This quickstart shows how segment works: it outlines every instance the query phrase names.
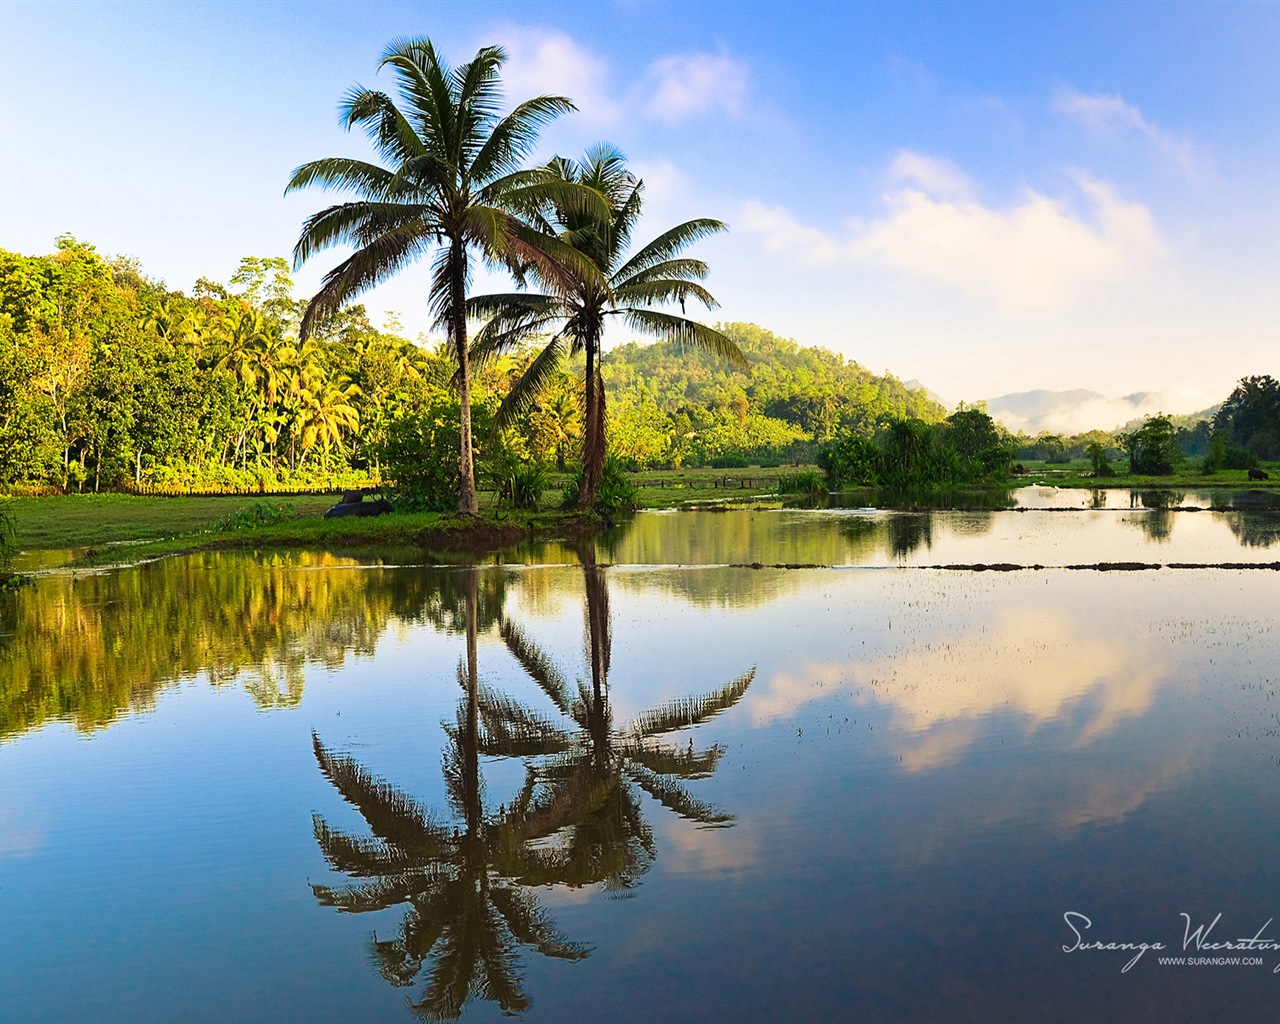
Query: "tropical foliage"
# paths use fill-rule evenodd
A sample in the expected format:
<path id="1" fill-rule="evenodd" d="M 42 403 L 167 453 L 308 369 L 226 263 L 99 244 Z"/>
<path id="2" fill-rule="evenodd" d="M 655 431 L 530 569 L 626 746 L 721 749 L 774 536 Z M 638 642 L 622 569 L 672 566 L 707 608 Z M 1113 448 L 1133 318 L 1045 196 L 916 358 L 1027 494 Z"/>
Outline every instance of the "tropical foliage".
<path id="1" fill-rule="evenodd" d="M 1213 426 L 1214 436 L 1223 438 L 1226 446 L 1243 449 L 1255 457 L 1268 460 L 1280 458 L 1280 382 L 1267 375 L 1242 378 L 1214 417 Z"/>
<path id="2" fill-rule="evenodd" d="M 577 162 L 557 157 L 546 170 L 554 181 L 583 186 L 603 196 L 607 203 L 606 217 L 563 199 L 549 203 L 534 215 L 535 226 L 588 258 L 587 272 L 573 273 L 567 286 L 547 277 L 536 264 L 529 273 L 549 291 L 544 294 L 521 292 L 483 296 L 471 301 L 473 314 L 490 318 L 476 340 L 480 359 L 512 348 L 550 331 L 541 351 L 512 389 L 498 414 L 501 422 L 529 405 L 568 356 L 584 355 L 584 424 L 581 469 L 575 505 L 594 505 L 606 462 L 606 391 L 600 364 L 605 327 L 612 317 L 636 334 L 670 339 L 682 347 L 700 348 L 747 370 L 747 361 L 733 341 L 720 331 L 653 307 L 679 302 L 682 311 L 691 297 L 711 309 L 716 302 L 700 282 L 708 275 L 706 263 L 680 255 L 690 243 L 724 229 L 720 222 L 707 218 L 683 222 L 629 255 L 629 243 L 642 209 L 643 183 L 626 169 L 621 154 L 609 146 L 597 146 Z"/>
<path id="3" fill-rule="evenodd" d="M 520 219 L 519 213 L 552 200 L 589 209 L 583 190 L 558 188 L 542 172 L 522 170 L 521 163 L 536 141 L 538 130 L 557 115 L 575 109 L 566 97 L 542 96 L 522 102 L 504 116 L 499 114 L 499 73 L 506 56 L 499 47 L 482 47 L 473 60 L 453 70 L 442 59 L 428 39 L 394 40 L 386 49 L 380 67 L 390 67 L 399 82 L 400 106 L 385 93 L 356 86 L 341 104 L 345 126 L 363 128 L 383 164 L 336 157 L 307 162 L 292 173 L 287 191 L 313 186 L 354 192 L 358 199 L 329 206 L 306 220 L 293 254 L 297 266 L 331 245 L 350 245 L 355 251 L 325 276 L 322 287 L 308 305 L 299 328 L 303 337 L 342 308 L 349 299 L 390 277 L 421 256 L 434 253 L 429 304 L 457 362 L 456 378 L 460 412 L 458 509 L 465 512 L 477 511 L 473 458 L 466 294 L 474 254 L 520 271 L 529 266 L 549 280 L 559 281 L 575 263 L 575 252 L 555 246 Z"/>
<path id="4" fill-rule="evenodd" d="M 1139 429 L 1122 437 L 1122 445 L 1129 457 L 1131 473 L 1149 475 L 1167 475 L 1173 473 L 1182 461 L 1182 456 L 1178 447 L 1175 428 L 1168 417 L 1159 415 L 1147 419 Z"/>
<path id="5" fill-rule="evenodd" d="M 851 432 L 820 451 L 817 464 L 826 472 L 828 485 L 834 490 L 850 487 L 880 485 L 895 487 L 968 485 L 998 483 L 1008 480 L 1013 458 L 1012 444 L 982 409 L 962 408 L 937 425 L 917 419 L 890 419 L 870 438 Z"/>

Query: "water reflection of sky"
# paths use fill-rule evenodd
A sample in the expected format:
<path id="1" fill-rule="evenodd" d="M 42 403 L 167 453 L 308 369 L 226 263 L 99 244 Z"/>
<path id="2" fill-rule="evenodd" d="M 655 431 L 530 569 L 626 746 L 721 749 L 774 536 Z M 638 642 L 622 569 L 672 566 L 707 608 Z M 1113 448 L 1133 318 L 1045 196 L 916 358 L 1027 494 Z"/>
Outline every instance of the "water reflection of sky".
<path id="1" fill-rule="evenodd" d="M 1266 1019 L 1274 1005 L 1273 952 L 1262 967 L 1162 968 L 1151 954 L 1126 975 L 1118 952 L 1064 953 L 1066 910 L 1090 914 L 1100 939 L 1181 943 L 1183 909 L 1249 936 L 1280 910 L 1273 792 L 1280 751 L 1280 656 L 1273 572 L 1223 569 L 1122 573 L 726 568 L 724 562 L 824 562 L 805 550 L 853 551 L 868 564 L 894 564 L 884 531 L 872 547 L 850 547 L 840 513 L 785 526 L 796 513 L 762 513 L 785 534 L 771 551 L 747 523 L 714 516 L 732 535 L 716 538 L 702 521 L 654 517 L 695 535 L 653 540 L 640 523 L 613 553 L 702 550 L 721 566 L 603 569 L 610 615 L 608 691 L 615 722 L 755 672 L 741 701 L 672 740 L 724 751 L 714 772 L 686 783 L 691 794 L 734 815 L 731 828 L 707 828 L 643 799 L 657 855 L 627 900 L 592 885 L 540 887 L 539 898 L 562 932 L 593 950 L 576 964 L 530 955 L 519 963 L 533 1020 L 1015 1020 L 1106 1019 Z M 456 667 L 467 655 L 455 604 L 459 570 L 344 571 L 245 559 L 206 568 L 245 577 L 227 593 L 289 627 L 264 639 L 234 617 L 173 641 L 175 682 L 150 688 L 137 713 L 82 714 L 96 729 L 58 724 L 57 708 L 95 693 L 74 688 L 77 670 L 140 693 L 163 666 L 125 676 L 130 657 L 82 632 L 98 621 L 136 637 L 159 606 L 166 579 L 188 595 L 200 572 L 130 570 L 92 582 L 45 578 L 20 598 L 81 625 L 62 642 L 84 647 L 48 693 L 8 677 L 0 685 L 28 708 L 0 749 L 0 995 L 14 1021 L 410 1021 L 404 990 L 386 983 L 369 960 L 369 936 L 395 933 L 401 913 L 339 914 L 318 904 L 307 883 L 339 884 L 315 845 L 311 813 L 356 832 L 363 824 L 316 769 L 311 734 L 437 811 L 447 802 L 440 754 L 460 696 Z M 1180 513 L 1164 543 L 1108 512 L 933 516 L 928 562 L 1106 560 L 1100 550 L 1137 550 L 1140 561 L 1197 560 L 1186 551 L 1243 551 L 1216 513 Z M 477 631 L 480 680 L 550 719 L 557 711 L 499 635 L 498 617 L 517 624 L 571 683 L 591 678 L 582 568 L 567 564 L 483 571 L 490 616 Z M 274 706 L 252 690 L 251 658 L 277 655 L 297 651 L 298 695 Z M 490 809 L 513 802 L 526 778 L 520 758 L 481 758 Z M 6 623 L 0 645 L 43 637 L 18 608 Z M 244 669 L 238 685 L 209 686 L 225 656 Z M 466 1019 L 497 1019 L 496 1007 L 476 999 Z"/>

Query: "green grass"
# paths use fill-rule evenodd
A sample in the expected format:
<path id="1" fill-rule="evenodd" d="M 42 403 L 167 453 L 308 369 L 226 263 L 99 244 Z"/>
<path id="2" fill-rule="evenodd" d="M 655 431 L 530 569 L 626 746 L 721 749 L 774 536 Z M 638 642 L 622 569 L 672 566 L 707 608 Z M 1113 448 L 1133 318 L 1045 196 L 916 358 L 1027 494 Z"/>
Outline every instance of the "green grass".
<path id="1" fill-rule="evenodd" d="M 1280 469 L 1270 463 L 1259 467 L 1270 473 L 1271 479 L 1262 481 L 1249 481 L 1247 470 L 1224 470 L 1208 475 L 1200 474 L 1200 460 L 1188 460 L 1176 473 L 1164 476 L 1130 475 L 1125 461 L 1111 463 L 1115 476 L 1093 478 L 1091 464 L 1086 460 L 1078 460 L 1065 464 L 1047 464 L 1043 462 L 1023 460 L 1027 472 L 1025 476 L 1012 478 L 1015 486 L 1022 486 L 1039 482 L 1061 487 L 1084 488 L 1168 488 L 1191 489 L 1220 488 L 1267 488 L 1280 486 Z"/>
<path id="2" fill-rule="evenodd" d="M 323 550 L 379 552 L 444 544 L 459 547 L 501 547 L 503 539 L 554 536 L 591 528 L 584 517 L 553 510 L 537 513 L 497 512 L 492 506 L 493 494 L 484 493 L 479 519 L 431 513 L 397 513 L 376 517 L 323 520 L 322 515 L 336 500 L 335 496 L 305 496 L 288 499 L 298 516 L 281 522 L 254 525 L 253 506 L 263 499 L 252 496 L 209 498 L 161 498 L 110 494 L 8 499 L 0 502 L 14 518 L 17 548 L 24 551 L 90 549 L 76 560 L 82 564 L 103 564 L 206 548 L 310 547 Z M 633 474 L 641 509 L 721 506 L 778 506 L 779 477 L 797 475 L 798 467 L 653 470 Z M 1227 470 L 1205 477 L 1194 462 L 1170 477 L 1116 476 L 1094 479 L 1087 462 L 1077 461 L 1063 466 L 1024 461 L 1028 474 L 1010 481 L 1013 487 L 1041 482 L 1067 488 L 1130 487 L 1186 489 L 1280 487 L 1280 468 L 1267 466 L 1273 480 L 1249 482 L 1246 470 Z M 246 522 L 246 528 L 217 531 L 218 521 Z M 556 494 L 564 481 L 552 477 L 547 493 Z M 802 472 L 817 472 L 811 467 L 799 467 Z"/>
<path id="3" fill-rule="evenodd" d="M 252 496 L 205 498 L 162 498 L 112 494 L 100 494 L 32 498 L 23 497 L 6 500 L 5 504 L 15 520 L 17 547 L 22 550 L 96 547 L 117 543 L 182 537 L 211 529 L 214 522 L 253 505 L 262 499 Z M 338 499 L 334 496 L 319 495 L 287 498 L 302 518 L 320 517 Z"/>

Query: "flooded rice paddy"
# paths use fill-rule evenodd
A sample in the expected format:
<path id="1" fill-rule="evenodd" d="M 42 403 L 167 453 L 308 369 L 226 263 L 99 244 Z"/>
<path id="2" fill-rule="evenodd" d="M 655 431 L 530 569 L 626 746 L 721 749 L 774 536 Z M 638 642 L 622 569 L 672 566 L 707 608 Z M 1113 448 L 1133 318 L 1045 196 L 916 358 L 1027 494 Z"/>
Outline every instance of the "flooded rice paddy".
<path id="1" fill-rule="evenodd" d="M 505 1014 L 532 1021 L 985 1021 L 1271 1019 L 1280 1000 L 1280 825 L 1275 794 L 1280 777 L 1280 514 L 1249 494 L 1153 496 L 1025 489 L 1002 510 L 886 512 L 868 509 L 643 514 L 589 545 L 536 545 L 471 566 L 394 564 L 304 552 L 206 553 L 96 574 L 48 573 L 0 606 L 0 1014 L 5 1021 L 191 1022 L 496 1020 Z"/>

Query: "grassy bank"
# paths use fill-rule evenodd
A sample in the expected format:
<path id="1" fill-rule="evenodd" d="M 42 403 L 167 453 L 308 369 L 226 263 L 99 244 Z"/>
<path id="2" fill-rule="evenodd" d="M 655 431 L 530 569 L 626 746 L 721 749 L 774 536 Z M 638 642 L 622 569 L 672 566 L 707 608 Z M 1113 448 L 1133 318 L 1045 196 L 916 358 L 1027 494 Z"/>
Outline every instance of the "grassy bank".
<path id="1" fill-rule="evenodd" d="M 1280 467 L 1269 464 L 1262 467 L 1270 476 L 1270 480 L 1256 481 L 1248 480 L 1248 470 L 1223 470 L 1207 475 L 1200 473 L 1199 462 L 1190 462 L 1176 473 L 1163 476 L 1147 476 L 1126 473 L 1124 466 L 1112 466 L 1115 475 L 1103 477 L 1093 477 L 1091 464 L 1086 460 L 1078 460 L 1065 464 L 1054 464 L 1032 461 L 1022 463 L 1027 472 L 1014 480 L 1015 487 L 1039 482 L 1061 487 L 1092 489 L 1099 488 L 1149 488 L 1186 490 L 1220 488 L 1280 488 Z"/>
<path id="2" fill-rule="evenodd" d="M 221 530 L 217 526 L 240 512 L 250 513 L 262 498 L 154 498 L 118 495 L 69 496 L 12 499 L 6 503 L 16 522 L 16 545 L 22 552 L 66 551 L 72 565 L 99 565 L 141 560 L 194 550 L 302 547 L 347 552 L 494 550 L 534 538 L 575 537 L 599 528 L 600 520 L 593 516 L 560 512 L 521 513 L 489 510 L 476 517 L 436 513 L 395 513 L 374 517 L 322 518 L 337 499 L 329 495 L 268 503 L 274 508 L 291 505 L 295 513 L 274 522 Z"/>
<path id="3" fill-rule="evenodd" d="M 432 513 L 395 513 L 378 517 L 323 519 L 323 512 L 337 500 L 332 496 L 307 496 L 267 503 L 274 508 L 292 506 L 294 514 L 275 523 L 217 530 L 216 525 L 240 513 L 246 520 L 261 497 L 163 498 L 109 494 L 9 499 L 3 502 L 15 520 L 17 547 L 23 551 L 67 551 L 77 564 L 107 564 L 199 549 L 297 547 L 354 552 L 405 550 L 493 550 L 529 539 L 579 536 L 599 527 L 599 519 L 552 510 L 537 513 L 503 512 L 492 507 L 492 494 L 482 495 L 482 515 L 470 517 Z M 813 467 L 754 467 L 730 470 L 700 469 L 641 472 L 633 475 L 641 508 L 651 509 L 737 505 L 778 505 L 779 479 Z M 1167 477 L 1117 476 L 1093 479 L 1087 462 L 1058 465 L 1030 462 L 1014 487 L 1043 483 L 1060 487 L 1183 490 L 1217 488 L 1280 488 L 1280 470 L 1269 481 L 1249 482 L 1245 470 L 1225 471 L 1205 477 L 1194 470 Z M 545 503 L 555 503 L 560 482 L 554 481 Z"/>

